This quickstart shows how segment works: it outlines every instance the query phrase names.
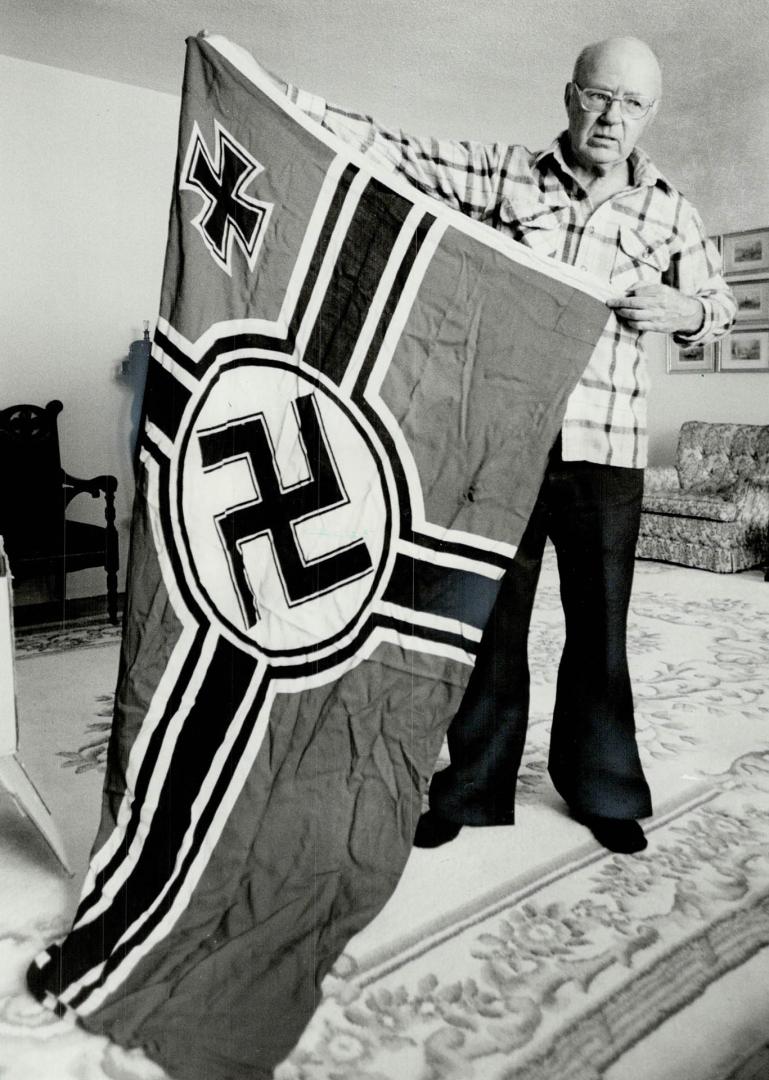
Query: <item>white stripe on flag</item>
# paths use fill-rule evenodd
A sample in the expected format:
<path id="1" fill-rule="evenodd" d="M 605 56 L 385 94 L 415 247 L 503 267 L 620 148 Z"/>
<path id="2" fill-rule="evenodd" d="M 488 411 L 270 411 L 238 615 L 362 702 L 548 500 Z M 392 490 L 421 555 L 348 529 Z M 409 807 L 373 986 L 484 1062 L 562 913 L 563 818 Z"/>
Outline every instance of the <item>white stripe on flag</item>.
<path id="1" fill-rule="evenodd" d="M 437 656 L 457 662 L 467 666 L 474 666 L 475 658 L 473 654 L 456 646 L 430 640 L 425 638 L 389 628 L 378 628 L 371 636 L 368 643 L 375 645 L 382 643 L 390 643 L 404 649 Z"/>
<path id="2" fill-rule="evenodd" d="M 174 452 L 174 446 L 172 441 L 151 421 L 147 419 L 144 426 L 145 435 L 157 446 L 166 458 L 171 459 Z M 141 454 L 141 458 L 144 464 L 148 465 L 150 460 L 152 460 L 151 455 Z"/>
<path id="3" fill-rule="evenodd" d="M 481 641 L 482 631 L 475 627 L 450 617 L 438 615 L 384 601 L 380 601 L 376 606 L 375 610 L 414 626 L 448 632 L 476 642 Z"/>
<path id="4" fill-rule="evenodd" d="M 485 562 L 480 558 L 477 560 L 454 554 L 449 551 L 441 551 L 423 547 L 404 539 L 399 539 L 396 544 L 398 552 L 422 562 L 433 565 L 438 565 L 471 573 L 486 577 L 492 580 L 501 580 L 504 574 L 504 569 L 496 565 Z"/>
<path id="5" fill-rule="evenodd" d="M 429 229 L 415 259 L 385 335 L 378 355 L 372 369 L 364 395 L 372 404 L 378 399 L 382 383 L 391 363 L 396 348 L 428 267 L 447 227 L 447 222 L 436 220 Z"/>
<path id="6" fill-rule="evenodd" d="M 440 657 L 467 666 L 473 666 L 476 658 L 468 651 L 456 646 L 433 640 L 393 628 L 375 627 L 366 640 L 356 652 L 335 665 L 298 678 L 283 679 L 275 678 L 271 685 L 278 692 L 294 694 L 325 686 L 340 678 L 362 662 L 371 658 L 377 648 L 382 644 L 391 644 L 403 649 Z"/>

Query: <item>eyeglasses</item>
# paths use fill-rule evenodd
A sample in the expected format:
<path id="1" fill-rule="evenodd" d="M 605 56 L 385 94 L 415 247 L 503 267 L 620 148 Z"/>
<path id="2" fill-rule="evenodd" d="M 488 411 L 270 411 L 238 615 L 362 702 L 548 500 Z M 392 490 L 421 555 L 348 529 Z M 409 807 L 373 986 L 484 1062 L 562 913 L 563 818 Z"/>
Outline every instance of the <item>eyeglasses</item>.
<path id="1" fill-rule="evenodd" d="M 636 120 L 645 116 L 656 102 L 633 94 L 615 95 L 606 90 L 589 87 L 582 88 L 575 82 L 571 82 L 577 91 L 580 105 L 583 110 L 592 113 L 602 113 L 608 110 L 614 101 L 619 101 L 622 116 L 626 119 Z"/>

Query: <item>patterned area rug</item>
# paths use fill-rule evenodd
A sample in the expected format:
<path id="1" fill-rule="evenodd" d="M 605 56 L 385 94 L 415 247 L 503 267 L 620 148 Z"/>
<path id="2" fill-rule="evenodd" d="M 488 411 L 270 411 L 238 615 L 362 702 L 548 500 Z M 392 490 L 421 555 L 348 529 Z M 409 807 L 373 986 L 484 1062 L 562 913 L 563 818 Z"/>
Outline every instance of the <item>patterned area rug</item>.
<path id="1" fill-rule="evenodd" d="M 769 588 L 758 571 L 728 576 L 639 562 L 632 605 L 630 645 L 640 743 L 655 802 L 647 850 L 636 856 L 610 855 L 568 817 L 546 778 L 546 746 L 563 624 L 552 558 L 544 571 L 531 636 L 532 722 L 520 783 L 516 827 L 463 830 L 456 842 L 432 852 L 414 851 L 396 893 L 379 917 L 350 943 L 327 982 L 317 1012 L 293 1054 L 276 1072 L 278 1080 L 757 1080 L 769 1074 L 769 706 Z M 166 1075 L 140 1053 L 122 1050 L 42 1011 L 23 990 L 23 973 L 35 951 L 64 931 L 72 912 L 98 818 L 104 751 L 117 664 L 117 640 L 112 628 L 89 627 L 60 634 L 30 634 L 20 638 L 17 667 L 23 759 L 57 819 L 78 874 L 68 882 L 26 823 L 0 802 L 0 856 L 4 869 L 0 908 L 0 1073 L 4 1080 L 157 1080 Z"/>

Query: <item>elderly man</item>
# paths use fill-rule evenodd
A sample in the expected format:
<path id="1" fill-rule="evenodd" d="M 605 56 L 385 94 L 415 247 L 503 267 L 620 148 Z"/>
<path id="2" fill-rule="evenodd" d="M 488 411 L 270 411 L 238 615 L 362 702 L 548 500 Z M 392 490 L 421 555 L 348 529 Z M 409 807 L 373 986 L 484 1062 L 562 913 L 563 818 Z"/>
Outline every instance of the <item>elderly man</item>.
<path id="1" fill-rule="evenodd" d="M 686 344 L 710 341 L 729 329 L 736 306 L 721 276 L 719 258 L 694 208 L 660 173 L 636 143 L 659 109 L 662 73 L 650 47 L 634 38 L 618 37 L 590 45 L 581 51 L 564 94 L 569 127 L 547 149 L 536 154 L 519 145 L 487 145 L 416 138 L 331 106 L 295 88 L 286 88 L 300 106 L 337 134 L 400 170 L 421 190 L 486 223 L 544 255 L 584 269 L 612 284 L 616 294 L 606 329 L 567 407 L 562 431 L 552 451 L 536 505 L 516 557 L 504 579 L 464 699 L 448 733 L 451 766 L 432 777 L 429 812 L 420 819 L 414 843 L 431 848 L 454 838 L 462 826 L 513 823 L 515 786 L 526 733 L 529 696 L 527 641 L 530 618 L 546 539 L 552 539 L 557 557 L 567 636 L 559 668 L 549 756 L 549 774 L 574 817 L 611 851 L 634 852 L 647 846 L 639 821 L 653 812 L 636 744 L 632 694 L 626 655 L 626 628 L 647 451 L 646 397 L 647 374 L 642 332 L 661 331 Z"/>

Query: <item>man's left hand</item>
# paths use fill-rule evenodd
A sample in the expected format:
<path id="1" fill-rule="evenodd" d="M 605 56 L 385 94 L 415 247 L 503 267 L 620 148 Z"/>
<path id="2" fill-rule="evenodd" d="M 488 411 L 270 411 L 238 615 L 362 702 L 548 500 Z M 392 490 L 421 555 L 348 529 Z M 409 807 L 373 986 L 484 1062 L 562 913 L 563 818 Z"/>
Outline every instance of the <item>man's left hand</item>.
<path id="1" fill-rule="evenodd" d="M 650 283 L 633 286 L 624 296 L 608 300 L 607 305 L 614 310 L 615 314 L 635 330 L 690 334 L 696 333 L 701 327 L 704 319 L 704 310 L 701 301 L 665 284 Z"/>

